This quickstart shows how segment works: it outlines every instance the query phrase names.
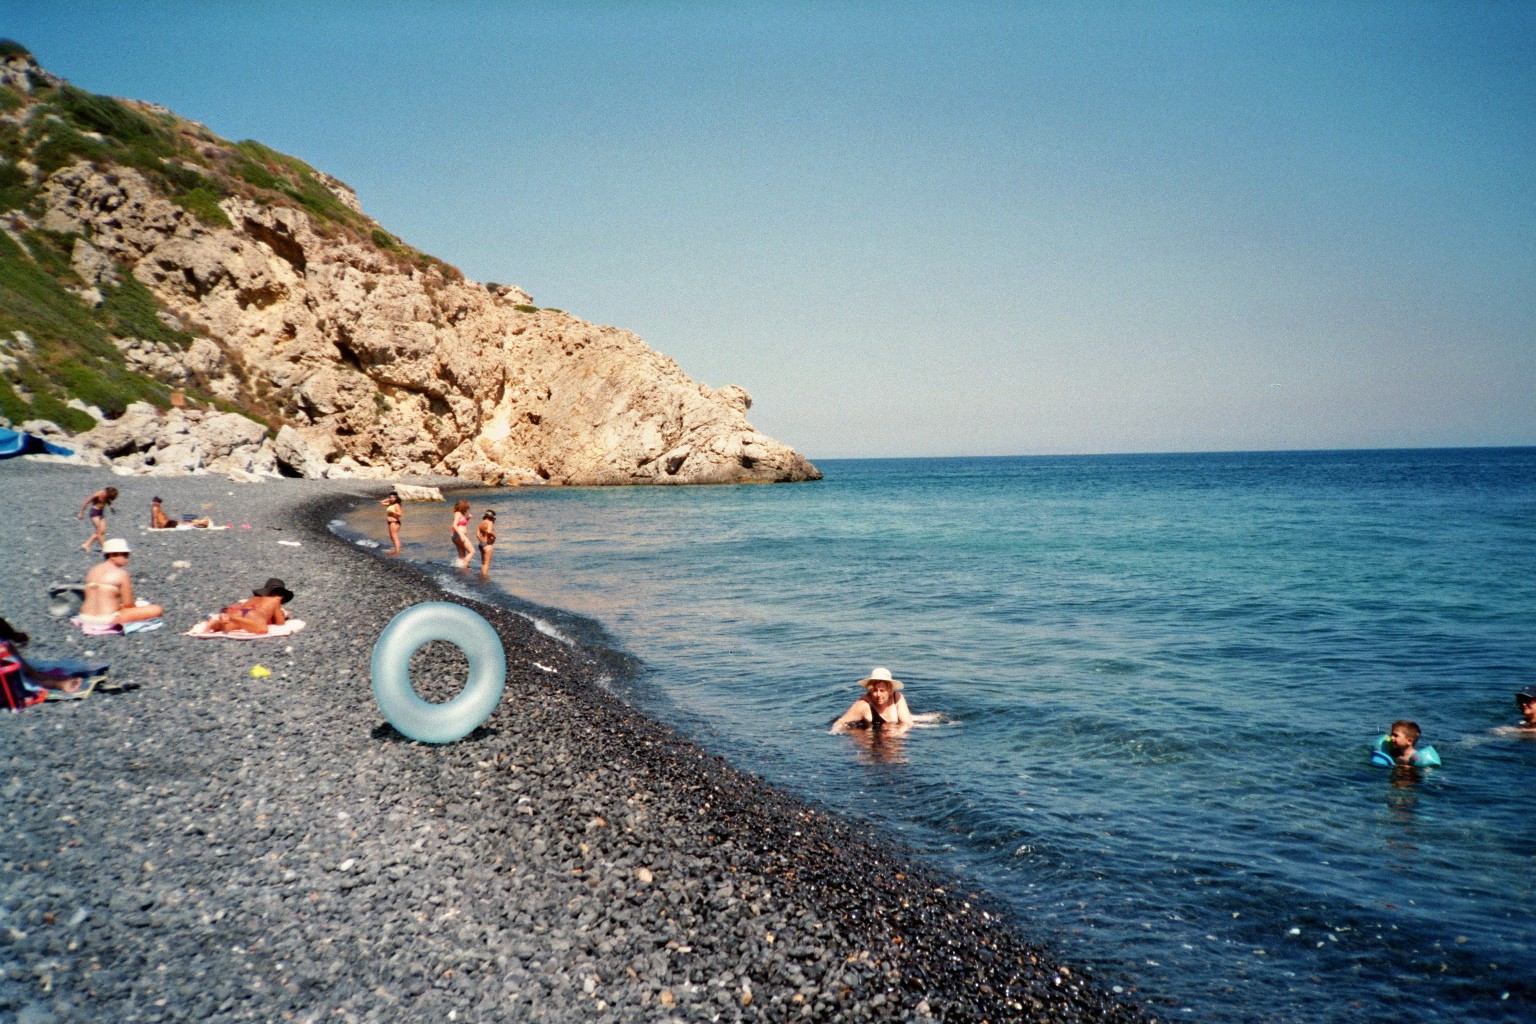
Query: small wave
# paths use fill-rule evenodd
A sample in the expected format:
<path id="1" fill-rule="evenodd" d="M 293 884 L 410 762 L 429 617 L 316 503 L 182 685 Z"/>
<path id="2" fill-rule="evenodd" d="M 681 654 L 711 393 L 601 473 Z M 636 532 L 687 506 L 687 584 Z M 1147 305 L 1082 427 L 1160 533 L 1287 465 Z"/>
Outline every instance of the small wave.
<path id="1" fill-rule="evenodd" d="M 482 599 L 482 595 L 477 593 L 469 587 L 460 582 L 456 576 L 445 574 L 439 574 L 435 576 L 436 585 L 444 592 L 468 600 L 477 601 Z"/>
<path id="2" fill-rule="evenodd" d="M 538 617 L 521 612 L 516 613 L 531 623 L 537 631 L 568 646 L 576 646 L 575 641 L 563 633 L 551 623 Z"/>
<path id="3" fill-rule="evenodd" d="M 354 540 L 354 544 L 360 547 L 375 549 L 380 546 L 378 542 L 365 538 Z"/>

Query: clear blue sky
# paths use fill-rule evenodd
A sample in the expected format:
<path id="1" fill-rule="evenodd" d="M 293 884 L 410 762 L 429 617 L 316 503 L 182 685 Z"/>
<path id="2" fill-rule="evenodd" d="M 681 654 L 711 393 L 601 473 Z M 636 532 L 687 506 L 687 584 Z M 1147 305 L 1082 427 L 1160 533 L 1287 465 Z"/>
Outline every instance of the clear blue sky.
<path id="1" fill-rule="evenodd" d="M 1488 2 L 1314 3 L 536 3 L 116 2 L 0 0 L 0 33 L 26 44 L 46 68 L 91 91 L 157 101 L 233 140 L 255 138 L 349 182 L 382 225 L 476 279 L 521 285 L 541 304 L 633 330 L 710 386 L 740 383 L 755 395 L 754 425 L 815 457 L 1536 444 L 1536 4 Z"/>

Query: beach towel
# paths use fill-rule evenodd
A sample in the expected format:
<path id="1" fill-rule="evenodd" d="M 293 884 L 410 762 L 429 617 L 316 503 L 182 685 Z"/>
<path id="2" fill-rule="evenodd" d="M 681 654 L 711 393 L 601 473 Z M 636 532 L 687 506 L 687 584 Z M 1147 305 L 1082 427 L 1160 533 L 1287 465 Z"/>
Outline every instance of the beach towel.
<path id="1" fill-rule="evenodd" d="M 84 699 L 93 693 L 97 685 L 106 679 L 109 667 L 109 663 L 70 658 L 51 660 L 32 660 L 25 665 L 25 674 L 28 682 L 45 690 L 46 699 L 52 701 Z M 66 692 L 56 687 L 68 678 L 80 678 L 81 687 L 73 692 Z"/>
<path id="2" fill-rule="evenodd" d="M 270 626 L 267 633 L 262 634 L 241 630 L 230 632 L 221 632 L 209 631 L 207 621 L 198 622 L 184 635 L 201 638 L 224 638 L 240 640 L 256 640 L 269 638 L 290 636 L 302 630 L 305 626 L 304 620 L 290 619 L 285 623 Z"/>
<path id="3" fill-rule="evenodd" d="M 75 677 L 86 679 L 105 675 L 109 669 L 109 663 L 84 659 L 67 658 L 63 659 L 43 660 L 33 659 L 26 663 L 24 672 L 29 681 L 42 686 L 52 685 L 60 680 Z"/>
<path id="4" fill-rule="evenodd" d="M 70 622 L 88 636 L 120 635 L 157 630 L 164 626 L 163 618 L 157 618 L 132 622 L 125 624 L 99 624 L 85 623 L 78 617 L 73 617 Z"/>
<path id="5" fill-rule="evenodd" d="M 57 689 L 46 689 L 44 698 L 49 701 L 59 701 L 84 699 L 92 695 L 98 685 L 106 679 L 106 674 L 83 678 L 81 688 L 73 692 L 67 692 Z"/>

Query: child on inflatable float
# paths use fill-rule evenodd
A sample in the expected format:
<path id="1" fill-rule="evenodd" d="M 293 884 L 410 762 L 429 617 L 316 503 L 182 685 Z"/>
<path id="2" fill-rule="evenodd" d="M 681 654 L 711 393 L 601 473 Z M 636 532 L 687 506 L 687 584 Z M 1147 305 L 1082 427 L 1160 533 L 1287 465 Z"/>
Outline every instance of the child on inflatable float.
<path id="1" fill-rule="evenodd" d="M 1441 759 L 1433 746 L 1415 747 L 1422 733 L 1417 723 L 1407 720 L 1399 720 L 1392 723 L 1389 733 L 1380 737 L 1375 741 L 1371 758 L 1373 764 L 1384 766 L 1408 766 L 1421 768 L 1439 766 Z"/>

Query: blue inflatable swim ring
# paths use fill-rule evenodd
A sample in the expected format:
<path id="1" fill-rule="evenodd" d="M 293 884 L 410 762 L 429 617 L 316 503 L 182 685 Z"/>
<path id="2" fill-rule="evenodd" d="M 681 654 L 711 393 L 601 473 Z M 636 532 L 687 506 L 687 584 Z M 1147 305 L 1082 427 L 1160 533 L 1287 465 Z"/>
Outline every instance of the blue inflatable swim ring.
<path id="1" fill-rule="evenodd" d="M 398 613 L 379 635 L 373 651 L 370 670 L 374 699 L 388 722 L 403 735 L 421 742 L 440 744 L 458 741 L 488 720 L 503 695 L 506 672 L 506 653 L 496 631 L 485 618 L 468 608 L 447 602 L 424 602 Z M 438 705 L 421 699 L 410 682 L 409 661 L 422 646 L 439 639 L 460 648 L 468 661 L 469 675 L 463 690 L 451 700 Z"/>
<path id="2" fill-rule="evenodd" d="M 1386 749 L 1389 735 L 1382 735 L 1373 743 L 1371 761 L 1374 765 L 1390 767 L 1396 766 L 1397 762 Z M 1441 765 L 1441 759 L 1434 747 L 1429 745 L 1417 749 L 1409 764 L 1414 767 L 1432 767 Z"/>

